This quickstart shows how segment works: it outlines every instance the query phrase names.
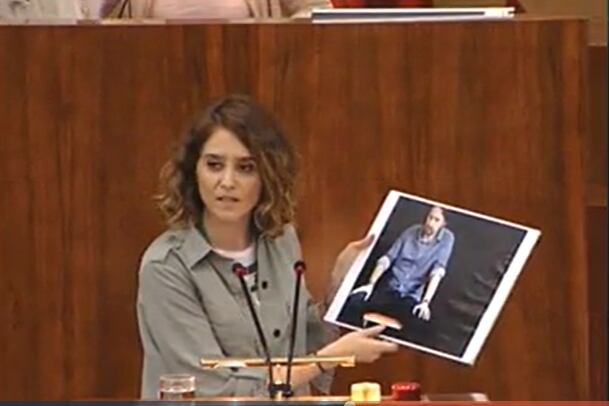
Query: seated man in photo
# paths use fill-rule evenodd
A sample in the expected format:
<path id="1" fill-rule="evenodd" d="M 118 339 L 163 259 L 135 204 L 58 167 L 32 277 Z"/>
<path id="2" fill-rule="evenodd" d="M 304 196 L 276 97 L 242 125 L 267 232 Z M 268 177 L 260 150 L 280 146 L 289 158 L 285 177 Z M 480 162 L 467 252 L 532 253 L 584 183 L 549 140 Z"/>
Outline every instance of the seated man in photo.
<path id="1" fill-rule="evenodd" d="M 366 321 L 383 324 L 399 330 L 415 318 L 427 321 L 431 318 L 430 304 L 442 279 L 445 275 L 454 244 L 454 235 L 446 226 L 444 209 L 435 205 L 429 211 L 423 223 L 410 226 L 395 241 L 385 255 L 379 258 L 367 284 L 355 289 L 347 300 L 344 312 L 350 323 L 361 325 Z"/>

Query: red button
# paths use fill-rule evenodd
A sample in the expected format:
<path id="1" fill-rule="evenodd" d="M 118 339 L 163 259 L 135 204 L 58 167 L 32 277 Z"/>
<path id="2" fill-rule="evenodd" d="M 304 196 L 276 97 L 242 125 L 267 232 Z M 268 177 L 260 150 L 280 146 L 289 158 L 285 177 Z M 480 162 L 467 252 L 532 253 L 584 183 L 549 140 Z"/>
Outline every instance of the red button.
<path id="1" fill-rule="evenodd" d="M 419 383 L 415 382 L 398 382 L 391 385 L 392 392 L 392 396 L 393 400 L 403 400 L 407 401 L 410 400 L 417 401 L 421 399 L 421 388 Z"/>

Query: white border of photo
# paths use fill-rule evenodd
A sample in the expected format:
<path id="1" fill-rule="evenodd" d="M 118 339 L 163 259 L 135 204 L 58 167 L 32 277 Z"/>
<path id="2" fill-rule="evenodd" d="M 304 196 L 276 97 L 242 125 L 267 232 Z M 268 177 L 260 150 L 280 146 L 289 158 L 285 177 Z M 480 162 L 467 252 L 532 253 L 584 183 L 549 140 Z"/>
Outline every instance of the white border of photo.
<path id="1" fill-rule="evenodd" d="M 367 234 L 375 235 L 373 243 L 357 257 L 343 280 L 324 317 L 325 321 L 339 326 L 354 330 L 362 329 L 339 321 L 337 319 L 363 268 L 378 240 L 396 205 L 401 198 L 405 198 L 426 204 L 440 206 L 452 212 L 460 213 L 515 228 L 525 231 L 525 235 L 518 247 L 487 308 L 481 318 L 461 357 L 388 336 L 382 335 L 384 339 L 418 350 L 468 365 L 474 364 L 500 312 L 503 307 L 531 252 L 540 237 L 541 232 L 537 229 L 472 211 L 416 196 L 395 190 L 391 190 L 387 195 Z"/>

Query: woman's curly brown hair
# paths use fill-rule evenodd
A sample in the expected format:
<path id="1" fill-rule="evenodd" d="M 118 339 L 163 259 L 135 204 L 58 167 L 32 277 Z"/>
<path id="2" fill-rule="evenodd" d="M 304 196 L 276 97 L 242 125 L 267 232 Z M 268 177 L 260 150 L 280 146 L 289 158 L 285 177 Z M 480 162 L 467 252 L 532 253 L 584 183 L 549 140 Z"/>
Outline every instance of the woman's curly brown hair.
<path id="1" fill-rule="evenodd" d="M 201 221 L 204 208 L 197 185 L 196 168 L 203 146 L 216 129 L 223 128 L 232 132 L 248 148 L 256 163 L 262 182 L 262 190 L 260 199 L 253 211 L 252 220 L 254 227 L 264 236 L 275 237 L 280 235 L 285 225 L 294 221 L 295 208 L 294 187 L 296 175 L 296 165 L 293 151 L 274 119 L 263 107 L 245 95 L 230 95 L 212 102 L 195 121 L 178 150 L 176 156 L 168 161 L 162 168 L 160 174 L 160 190 L 155 199 L 169 226 L 173 228 L 185 227 L 192 224 L 197 224 Z"/>

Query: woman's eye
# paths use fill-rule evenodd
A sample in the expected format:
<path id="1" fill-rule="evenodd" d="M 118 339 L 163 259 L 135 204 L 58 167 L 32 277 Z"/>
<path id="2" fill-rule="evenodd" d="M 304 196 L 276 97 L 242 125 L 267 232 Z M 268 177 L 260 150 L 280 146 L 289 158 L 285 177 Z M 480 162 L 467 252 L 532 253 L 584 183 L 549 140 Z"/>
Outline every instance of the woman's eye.
<path id="1" fill-rule="evenodd" d="M 211 161 L 207 161 L 206 164 L 207 167 L 212 170 L 216 171 L 222 169 L 222 164 L 219 162 Z"/>
<path id="2" fill-rule="evenodd" d="M 254 172 L 256 168 L 255 164 L 251 163 L 246 163 L 248 164 L 244 164 L 240 165 L 240 170 L 245 173 L 250 173 Z"/>

